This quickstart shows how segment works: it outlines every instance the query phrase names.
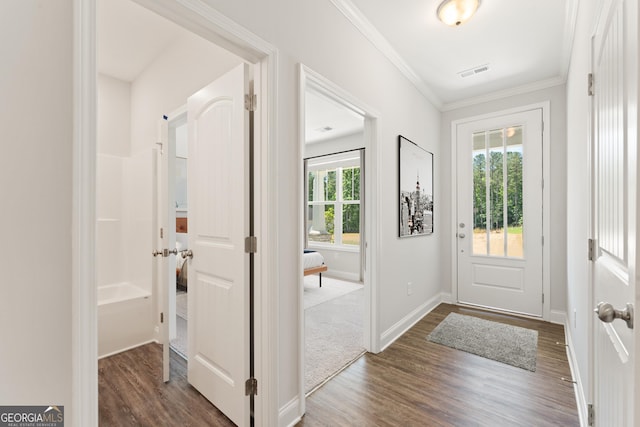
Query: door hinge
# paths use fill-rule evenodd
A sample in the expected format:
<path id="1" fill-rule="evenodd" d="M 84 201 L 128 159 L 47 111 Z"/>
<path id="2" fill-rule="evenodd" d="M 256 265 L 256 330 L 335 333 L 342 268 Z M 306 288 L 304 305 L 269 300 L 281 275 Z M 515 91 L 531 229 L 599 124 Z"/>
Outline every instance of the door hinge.
<path id="1" fill-rule="evenodd" d="M 245 97 L 245 109 L 248 111 L 252 112 L 256 111 L 257 107 L 257 95 L 255 94 L 246 94 Z"/>
<path id="2" fill-rule="evenodd" d="M 594 78 L 593 73 L 589 73 L 588 76 L 588 96 L 594 96 Z"/>
<path id="3" fill-rule="evenodd" d="M 544 292 L 542 295 L 542 304 L 544 304 L 544 298 L 545 300 L 544 296 Z"/>
<path id="4" fill-rule="evenodd" d="M 592 404 L 588 404 L 587 411 L 588 409 L 588 424 L 589 426 L 593 426 L 595 421 L 595 416 L 594 405 Z"/>
<path id="5" fill-rule="evenodd" d="M 254 396 L 258 394 L 258 383 L 257 379 L 253 378 L 250 378 L 246 380 L 245 385 L 245 396 L 249 396 L 253 395 Z"/>
<path id="6" fill-rule="evenodd" d="M 165 237 L 162 235 L 164 234 L 163 232 L 163 228 L 160 228 L 160 238 L 161 238 Z"/>
<path id="7" fill-rule="evenodd" d="M 160 314 L 160 323 L 164 323 L 164 314 L 162 311 Z"/>
<path id="8" fill-rule="evenodd" d="M 245 238 L 245 253 L 257 253 L 257 237 L 255 236 L 250 236 Z"/>
<path id="9" fill-rule="evenodd" d="M 595 260 L 594 252 L 595 250 L 595 244 L 594 239 L 588 239 L 588 260 L 593 261 Z"/>

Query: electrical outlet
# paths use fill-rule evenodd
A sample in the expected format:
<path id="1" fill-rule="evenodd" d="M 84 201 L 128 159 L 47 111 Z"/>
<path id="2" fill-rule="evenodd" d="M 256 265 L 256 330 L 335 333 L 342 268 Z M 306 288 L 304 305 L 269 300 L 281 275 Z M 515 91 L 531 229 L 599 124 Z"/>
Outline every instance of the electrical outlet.
<path id="1" fill-rule="evenodd" d="M 412 295 L 413 291 L 412 286 L 412 282 L 408 282 L 407 285 L 407 294 L 408 296 Z"/>

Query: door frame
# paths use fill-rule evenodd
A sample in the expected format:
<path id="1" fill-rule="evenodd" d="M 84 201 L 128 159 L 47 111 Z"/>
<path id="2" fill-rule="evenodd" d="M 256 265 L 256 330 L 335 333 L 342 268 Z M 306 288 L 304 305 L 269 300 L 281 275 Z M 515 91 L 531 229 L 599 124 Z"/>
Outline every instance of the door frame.
<path id="1" fill-rule="evenodd" d="M 550 167 L 550 148 L 551 144 L 550 131 L 551 126 L 550 113 L 550 101 L 540 102 L 478 115 L 451 121 L 451 149 L 450 153 L 451 163 L 451 177 L 452 193 L 451 206 L 452 218 L 457 216 L 457 199 L 458 193 L 457 186 L 458 182 L 457 175 L 457 127 L 461 124 L 507 115 L 519 113 L 535 109 L 541 109 L 543 122 L 542 141 L 542 174 L 544 183 L 543 192 L 543 209 L 542 214 L 544 243 L 543 248 L 542 269 L 544 301 L 542 319 L 556 323 L 564 324 L 564 313 L 551 313 L 551 283 L 550 262 L 551 258 L 550 251 L 550 219 L 551 215 L 550 204 L 550 188 L 551 184 Z M 452 301 L 458 302 L 458 274 L 457 251 L 457 221 L 453 220 L 450 227 L 451 251 L 451 275 L 452 279 L 451 288 Z"/>
<path id="2" fill-rule="evenodd" d="M 272 45 L 199 0 L 131 0 L 150 10 L 232 52 L 255 66 L 255 91 L 258 96 L 258 107 L 255 119 L 256 156 L 255 171 L 256 190 L 255 199 L 257 207 L 255 229 L 258 240 L 258 251 L 256 255 L 255 296 L 256 333 L 255 338 L 256 376 L 260 383 L 260 392 L 256 397 L 255 418 L 259 425 L 278 425 L 277 360 L 278 325 L 277 320 L 277 293 L 273 286 L 278 283 L 277 254 L 277 178 L 275 169 L 278 140 L 277 111 L 278 50 Z M 96 36 L 96 0 L 73 0 L 73 100 L 73 153 L 72 262 L 72 374 L 71 419 L 73 425 L 98 425 L 98 386 L 97 315 L 95 271 L 95 211 L 97 100 Z"/>
<path id="3" fill-rule="evenodd" d="M 306 210 L 305 201 L 304 151 L 305 137 L 305 88 L 310 87 L 346 107 L 361 114 L 364 118 L 364 138 L 365 158 L 361 166 L 365 172 L 364 214 L 365 220 L 364 232 L 365 240 L 364 246 L 365 252 L 361 258 L 364 264 L 363 282 L 368 286 L 364 286 L 364 348 L 369 352 L 378 353 L 381 349 L 379 336 L 378 311 L 378 279 L 379 252 L 377 248 L 381 233 L 379 217 L 381 199 L 378 195 L 379 182 L 378 173 L 381 164 L 380 151 L 377 147 L 378 132 L 377 121 L 380 114 L 328 79 L 303 64 L 299 64 L 298 125 L 298 198 L 299 202 L 297 230 L 304 230 Z M 300 284 L 298 288 L 299 320 L 298 325 L 299 348 L 298 355 L 300 410 L 301 416 L 305 411 L 305 389 L 304 384 L 305 368 L 304 359 L 305 351 L 304 340 L 305 336 L 303 288 Z M 300 232 L 298 240 L 298 254 L 297 277 L 302 278 L 304 269 L 302 255 L 304 247 L 304 234 Z"/>

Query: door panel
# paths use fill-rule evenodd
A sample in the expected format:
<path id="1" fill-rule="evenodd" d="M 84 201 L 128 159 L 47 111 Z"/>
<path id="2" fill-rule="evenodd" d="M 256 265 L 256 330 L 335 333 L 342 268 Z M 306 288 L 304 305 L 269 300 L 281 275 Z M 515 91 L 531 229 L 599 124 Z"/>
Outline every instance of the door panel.
<path id="1" fill-rule="evenodd" d="M 157 177 L 156 183 L 158 226 L 154 233 L 157 238 L 156 250 L 171 249 L 175 248 L 175 227 L 170 226 L 175 223 L 175 192 L 170 177 L 174 176 L 173 172 L 175 165 L 171 155 L 176 151 L 170 149 L 169 136 L 169 126 L 167 120 L 162 120 L 159 124 L 160 147 L 157 151 L 156 173 Z M 162 316 L 160 324 L 160 334 L 163 347 L 163 381 L 167 383 L 170 379 L 170 358 L 171 320 L 175 313 L 175 254 L 167 254 L 169 256 L 157 255 L 158 274 L 159 303 Z"/>
<path id="2" fill-rule="evenodd" d="M 188 347 L 188 378 L 190 383 L 239 426 L 247 425 L 249 420 L 249 398 L 245 397 L 245 382 L 249 377 L 249 347 L 248 302 L 249 258 L 244 249 L 244 238 L 249 235 L 248 194 L 248 114 L 244 108 L 244 94 L 248 92 L 248 66 L 243 64 L 218 79 L 188 99 L 189 153 L 188 178 L 188 192 L 190 219 L 188 234 L 193 257 L 189 262 L 188 321 L 189 328 Z"/>
<path id="3" fill-rule="evenodd" d="M 637 84 L 637 5 L 636 1 L 613 0 L 604 2 L 593 41 L 593 72 L 595 84 L 593 102 L 593 153 L 592 175 L 593 179 L 592 210 L 595 257 L 593 268 L 594 303 L 605 302 L 620 310 L 626 308 L 626 304 L 635 302 L 636 251 L 637 215 L 635 200 L 637 174 L 636 167 L 637 124 L 636 120 Z M 634 368 L 635 358 L 633 332 L 622 319 L 607 323 L 596 320 L 593 330 L 594 356 L 594 389 L 595 425 L 634 426 Z M 625 42 L 630 50 L 631 56 L 625 55 Z"/>
<path id="4" fill-rule="evenodd" d="M 538 316 L 542 314 L 542 109 L 529 111 L 458 124 L 457 129 L 457 149 L 458 167 L 457 204 L 458 300 L 464 303 Z"/>

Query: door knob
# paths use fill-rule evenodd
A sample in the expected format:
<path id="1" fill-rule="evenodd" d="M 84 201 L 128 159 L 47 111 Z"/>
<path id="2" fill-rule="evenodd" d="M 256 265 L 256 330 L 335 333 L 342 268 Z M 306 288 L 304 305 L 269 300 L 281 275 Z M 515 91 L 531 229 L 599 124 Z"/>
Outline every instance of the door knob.
<path id="1" fill-rule="evenodd" d="M 167 249 L 159 250 L 155 250 L 151 253 L 154 257 L 158 256 L 167 257 L 171 254 L 177 255 L 178 251 L 175 248 L 171 250 Z"/>
<path id="2" fill-rule="evenodd" d="M 631 303 L 627 303 L 625 309 L 621 310 L 616 310 L 610 303 L 600 302 L 594 310 L 600 320 L 606 323 L 609 323 L 616 319 L 624 320 L 627 324 L 628 328 L 633 329 L 633 319 L 634 315 L 633 306 Z"/>
<path id="3" fill-rule="evenodd" d="M 184 250 L 180 252 L 183 258 L 188 258 L 193 259 L 193 254 L 192 250 L 188 249 L 190 250 Z"/>
<path id="4" fill-rule="evenodd" d="M 467 236 L 463 233 L 458 233 L 458 237 L 460 238 L 464 238 Z"/>

